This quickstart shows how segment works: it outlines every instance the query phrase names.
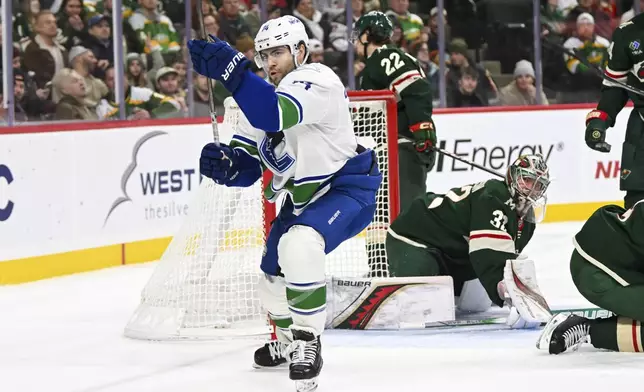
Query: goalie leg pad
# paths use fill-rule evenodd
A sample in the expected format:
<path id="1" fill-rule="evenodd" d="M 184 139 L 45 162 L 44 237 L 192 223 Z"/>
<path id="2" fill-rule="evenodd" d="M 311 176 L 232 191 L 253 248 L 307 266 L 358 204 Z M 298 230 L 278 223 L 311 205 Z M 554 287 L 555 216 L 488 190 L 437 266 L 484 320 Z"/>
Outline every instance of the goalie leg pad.
<path id="1" fill-rule="evenodd" d="M 284 343 L 290 343 L 292 340 L 292 334 L 289 327 L 293 324 L 286 297 L 286 285 L 283 277 L 273 276 L 265 274 L 260 280 L 258 290 L 260 299 L 264 308 L 268 311 L 270 319 L 274 322 L 276 335 L 279 340 Z"/>
<path id="2" fill-rule="evenodd" d="M 479 279 L 475 279 L 464 282 L 460 296 L 456 300 L 456 304 L 459 311 L 466 312 L 483 312 L 488 310 L 492 305 L 492 301 L 483 286 Z"/>
<path id="3" fill-rule="evenodd" d="M 323 237 L 311 227 L 299 225 L 294 225 L 280 239 L 277 250 L 280 266 L 285 278 L 288 306 L 293 322 L 293 328 L 301 327 L 313 329 L 317 334 L 321 334 L 324 328 L 326 317 L 326 292 L 325 269 L 325 242 Z"/>

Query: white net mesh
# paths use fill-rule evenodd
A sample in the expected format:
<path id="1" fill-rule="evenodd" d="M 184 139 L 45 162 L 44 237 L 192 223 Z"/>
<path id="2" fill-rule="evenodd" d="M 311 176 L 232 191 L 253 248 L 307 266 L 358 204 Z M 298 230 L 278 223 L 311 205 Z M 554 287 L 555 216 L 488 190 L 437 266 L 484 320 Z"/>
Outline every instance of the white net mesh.
<path id="1" fill-rule="evenodd" d="M 125 329 L 125 336 L 139 339 L 166 340 L 187 338 L 204 339 L 226 336 L 244 336 L 268 333 L 265 313 L 261 308 L 257 287 L 261 272 L 259 268 L 265 238 L 264 227 L 266 216 L 262 194 L 262 180 L 248 188 L 229 188 L 217 185 L 209 179 L 204 179 L 184 224 L 167 249 L 142 294 L 141 302 Z M 384 250 L 384 236 L 391 219 L 389 198 L 397 193 L 390 191 L 391 180 L 390 171 L 397 171 L 397 166 L 389 160 L 389 137 L 391 131 L 395 142 L 395 124 L 388 124 L 386 100 L 367 100 L 352 103 L 354 130 L 362 145 L 375 150 L 384 179 L 377 196 L 378 207 L 373 221 L 367 230 L 344 243 L 327 257 L 326 271 L 328 276 L 345 277 L 388 276 L 386 257 Z M 233 103 L 226 106 L 224 123 L 235 131 L 239 110 Z"/>

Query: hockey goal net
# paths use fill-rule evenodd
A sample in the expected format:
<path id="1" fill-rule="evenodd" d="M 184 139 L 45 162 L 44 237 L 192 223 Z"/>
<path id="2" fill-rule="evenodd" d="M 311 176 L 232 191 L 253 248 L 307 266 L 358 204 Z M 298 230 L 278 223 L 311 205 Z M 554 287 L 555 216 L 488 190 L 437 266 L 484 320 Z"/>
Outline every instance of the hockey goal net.
<path id="1" fill-rule="evenodd" d="M 266 313 L 262 308 L 256 288 L 262 273 L 259 267 L 267 232 L 275 215 L 275 205 L 263 202 L 262 193 L 263 185 L 269 177 L 265 175 L 262 180 L 247 188 L 231 188 L 220 186 L 205 177 L 192 204 L 188 216 L 166 250 L 142 293 L 141 302 L 125 328 L 125 335 L 132 338 L 152 340 L 205 339 L 229 336 L 246 336 L 270 333 Z M 355 133 L 361 145 L 375 150 L 380 168 L 383 174 L 383 183 L 377 195 L 377 209 L 374 219 L 368 228 L 356 237 L 347 241 L 326 257 L 326 275 L 334 278 L 387 277 L 388 273 L 384 244 L 386 229 L 398 213 L 397 109 L 394 95 L 387 91 L 362 91 L 349 93 Z M 220 127 L 223 142 L 228 141 L 235 131 L 240 111 L 231 99 L 226 103 L 224 120 Z"/>

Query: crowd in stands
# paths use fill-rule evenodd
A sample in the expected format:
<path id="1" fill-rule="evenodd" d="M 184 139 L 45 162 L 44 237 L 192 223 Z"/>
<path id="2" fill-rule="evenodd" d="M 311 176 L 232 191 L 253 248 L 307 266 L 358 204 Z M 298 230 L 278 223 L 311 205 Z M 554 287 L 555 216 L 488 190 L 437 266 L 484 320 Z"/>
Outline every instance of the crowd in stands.
<path id="1" fill-rule="evenodd" d="M 352 27 L 346 24 L 345 1 L 350 1 L 354 22 L 364 13 L 378 9 L 390 16 L 394 26 L 393 43 L 415 57 L 431 83 L 436 104 L 439 96 L 439 79 L 445 74 L 447 105 L 453 107 L 476 107 L 494 105 L 525 105 L 596 101 L 602 83 L 595 70 L 554 50 L 543 48 L 543 83 L 541 96 L 538 101 L 534 63 L 532 0 L 448 0 L 441 16 L 434 0 L 266 0 L 266 16 L 270 19 L 289 14 L 302 19 L 310 38 L 310 61 L 327 64 L 349 85 L 347 53 L 354 48 L 349 39 Z M 16 121 L 119 119 L 119 110 L 114 97 L 115 76 L 112 14 L 114 0 L 13 0 L 13 66 Z M 185 117 L 189 113 L 186 74 L 189 63 L 186 41 L 196 36 L 198 0 L 122 0 L 122 21 L 126 99 L 126 119 Z M 593 64 L 602 67 L 607 62 L 607 50 L 613 29 L 636 15 L 633 0 L 541 0 L 540 28 L 542 37 L 567 48 L 574 48 Z M 255 73 L 264 77 L 263 71 L 254 64 L 254 37 L 261 25 L 262 14 L 256 0 L 201 0 L 206 32 L 227 41 L 250 59 Z M 208 81 L 195 73 L 193 81 L 193 116 L 208 116 Z M 445 70 L 439 69 L 439 20 L 442 16 L 447 53 Z M 364 64 L 357 56 L 352 66 L 358 87 Z M 189 1 L 192 11 L 192 31 L 185 28 L 185 1 Z M 214 93 L 219 106 L 230 93 L 217 83 Z M 644 0 L 634 0 L 644 9 Z"/>

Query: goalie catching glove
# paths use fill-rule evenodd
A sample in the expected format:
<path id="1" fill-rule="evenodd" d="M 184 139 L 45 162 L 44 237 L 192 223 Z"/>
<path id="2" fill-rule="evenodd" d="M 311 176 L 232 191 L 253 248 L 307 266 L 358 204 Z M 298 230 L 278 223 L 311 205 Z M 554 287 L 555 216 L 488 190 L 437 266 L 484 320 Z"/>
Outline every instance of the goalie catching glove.
<path id="1" fill-rule="evenodd" d="M 436 152 L 433 148 L 437 145 L 437 140 L 434 123 L 432 120 L 419 123 L 410 126 L 410 130 L 414 138 L 414 148 L 426 159 L 422 159 L 431 167 L 433 167 L 436 156 Z"/>
<path id="2" fill-rule="evenodd" d="M 550 319 L 551 313 L 548 305 L 541 293 L 537 284 L 534 262 L 529 260 L 507 260 L 504 269 L 504 278 L 498 285 L 497 289 L 501 298 L 504 299 L 505 303 L 510 309 L 506 324 L 513 329 L 525 329 L 536 328 Z"/>
<path id="3" fill-rule="evenodd" d="M 612 122 L 608 114 L 603 111 L 595 109 L 586 115 L 586 123 L 585 140 L 587 145 L 592 149 L 601 152 L 608 153 L 611 149 L 611 145 L 605 142 L 606 132 Z"/>

